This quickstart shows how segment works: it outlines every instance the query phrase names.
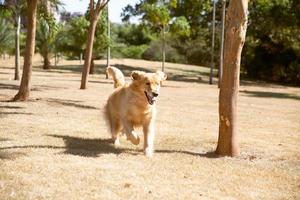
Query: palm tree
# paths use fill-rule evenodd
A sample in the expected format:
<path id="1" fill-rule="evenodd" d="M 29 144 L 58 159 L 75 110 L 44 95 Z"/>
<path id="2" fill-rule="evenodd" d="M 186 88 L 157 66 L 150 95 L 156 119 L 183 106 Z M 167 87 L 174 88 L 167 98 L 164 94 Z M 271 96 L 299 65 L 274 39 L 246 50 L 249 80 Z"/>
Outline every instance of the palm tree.
<path id="1" fill-rule="evenodd" d="M 13 45 L 12 40 L 13 42 L 13 29 L 10 23 L 6 20 L 2 18 L 0 18 L 0 54 L 6 53 L 5 52 L 5 50 L 9 49 Z"/>
<path id="2" fill-rule="evenodd" d="M 57 31 L 56 25 L 55 23 L 51 25 L 52 24 L 47 23 L 47 21 L 43 19 L 40 19 L 38 23 L 38 26 L 36 36 L 36 50 L 42 55 L 44 63 L 43 65 L 43 69 L 49 69 L 50 67 L 50 62 L 49 58 L 51 52 L 52 53 L 54 50 L 55 39 Z"/>
<path id="3" fill-rule="evenodd" d="M 36 18 L 37 4 L 38 0 L 27 0 L 27 19 L 28 21 L 27 28 L 26 43 L 24 61 L 23 72 L 21 82 L 21 84 L 18 92 L 13 99 L 15 101 L 26 101 L 29 97 L 30 87 L 32 68 L 32 58 L 34 54 L 35 46 L 36 23 Z"/>
<path id="4" fill-rule="evenodd" d="M 25 2 L 24 0 L 5 0 L 3 6 L 1 7 L 1 11 L 8 11 L 11 15 L 10 19 L 15 26 L 15 74 L 14 78 L 15 80 L 19 80 L 20 78 L 20 36 L 21 20 L 21 16 L 23 12 L 24 14 Z"/>

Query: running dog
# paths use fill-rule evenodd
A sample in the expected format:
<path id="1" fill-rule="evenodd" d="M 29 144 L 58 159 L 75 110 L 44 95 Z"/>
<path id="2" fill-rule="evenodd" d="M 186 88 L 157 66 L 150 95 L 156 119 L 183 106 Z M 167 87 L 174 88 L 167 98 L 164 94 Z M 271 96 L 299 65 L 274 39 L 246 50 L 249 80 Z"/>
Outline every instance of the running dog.
<path id="1" fill-rule="evenodd" d="M 163 72 L 159 71 L 155 73 L 147 73 L 140 71 L 133 71 L 131 74 L 132 81 L 128 84 L 124 84 L 116 88 L 113 93 L 109 97 L 105 109 L 105 117 L 108 123 L 113 141 L 117 147 L 119 144 L 119 139 L 121 132 L 126 134 L 128 140 L 130 140 L 133 144 L 137 145 L 140 143 L 140 139 L 138 135 L 134 130 L 135 127 L 142 127 L 144 135 L 144 152 L 146 156 L 151 157 L 153 154 L 153 147 L 155 132 L 154 133 L 156 113 L 156 101 L 159 95 L 161 83 L 162 81 L 166 80 L 167 76 Z M 120 82 L 117 77 L 114 79 L 115 85 Z"/>

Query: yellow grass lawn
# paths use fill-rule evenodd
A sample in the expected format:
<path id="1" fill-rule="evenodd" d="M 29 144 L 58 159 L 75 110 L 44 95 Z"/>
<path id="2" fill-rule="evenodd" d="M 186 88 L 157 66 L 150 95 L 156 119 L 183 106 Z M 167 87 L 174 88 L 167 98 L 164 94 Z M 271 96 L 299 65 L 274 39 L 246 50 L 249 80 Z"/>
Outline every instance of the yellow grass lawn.
<path id="1" fill-rule="evenodd" d="M 239 127 L 241 154 L 238 158 L 217 157 L 211 152 L 215 151 L 218 134 L 218 89 L 216 85 L 207 85 L 208 69 L 194 66 L 167 63 L 166 70 L 170 79 L 164 83 L 158 103 L 158 114 L 156 128 L 155 153 L 152 159 L 145 158 L 142 151 L 142 144 L 135 146 L 122 137 L 120 148 L 116 149 L 110 142 L 109 135 L 102 116 L 103 107 L 108 96 L 113 90 L 112 80 L 105 80 L 104 69 L 104 61 L 96 61 L 97 70 L 95 75 L 90 76 L 87 90 L 79 90 L 81 75 L 81 67 L 78 61 L 61 61 L 57 67 L 47 71 L 42 71 L 40 59 L 35 59 L 32 80 L 31 100 L 27 102 L 6 102 L 16 94 L 19 82 L 13 80 L 13 59 L 0 61 L 0 199 L 127 199 L 241 199 L 300 199 L 300 88 L 250 82 L 242 82 L 239 99 Z M 159 69 L 161 63 L 138 60 L 112 60 L 112 64 L 120 68 L 127 76 L 133 69 L 154 70 Z"/>

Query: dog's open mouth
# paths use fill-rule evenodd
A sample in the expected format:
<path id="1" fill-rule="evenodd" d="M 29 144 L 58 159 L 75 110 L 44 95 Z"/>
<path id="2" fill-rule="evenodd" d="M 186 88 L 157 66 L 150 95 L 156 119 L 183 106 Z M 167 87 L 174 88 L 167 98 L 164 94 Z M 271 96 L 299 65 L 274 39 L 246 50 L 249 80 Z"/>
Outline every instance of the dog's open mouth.
<path id="1" fill-rule="evenodd" d="M 144 91 L 146 97 L 149 104 L 152 105 L 155 103 L 156 99 L 157 98 L 149 95 L 148 95 L 146 91 Z"/>

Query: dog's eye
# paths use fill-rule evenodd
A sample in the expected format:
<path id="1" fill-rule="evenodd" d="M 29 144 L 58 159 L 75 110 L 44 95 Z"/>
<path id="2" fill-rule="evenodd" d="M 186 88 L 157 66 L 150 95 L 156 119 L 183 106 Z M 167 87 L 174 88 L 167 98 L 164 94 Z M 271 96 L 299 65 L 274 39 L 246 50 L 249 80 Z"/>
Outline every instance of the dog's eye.
<path id="1" fill-rule="evenodd" d="M 150 82 L 147 82 L 146 85 L 150 85 Z"/>

